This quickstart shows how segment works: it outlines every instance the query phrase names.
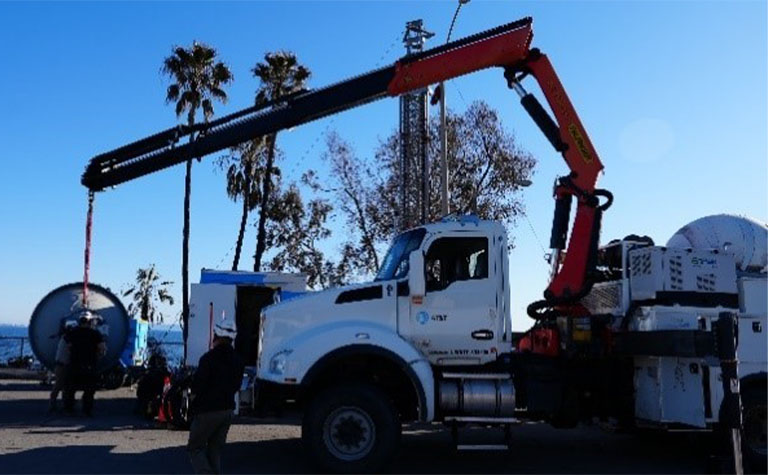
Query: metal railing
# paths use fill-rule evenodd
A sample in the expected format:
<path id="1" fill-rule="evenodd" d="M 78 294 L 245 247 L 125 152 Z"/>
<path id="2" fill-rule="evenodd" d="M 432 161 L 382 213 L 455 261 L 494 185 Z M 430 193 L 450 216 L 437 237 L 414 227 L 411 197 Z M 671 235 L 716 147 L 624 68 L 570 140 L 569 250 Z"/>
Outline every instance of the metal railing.
<path id="1" fill-rule="evenodd" d="M 28 336 L 10 336 L 0 335 L 0 365 L 8 364 L 12 360 L 21 360 L 27 357 L 31 357 L 36 360 L 30 344 Z M 183 342 L 177 341 L 160 341 L 159 344 L 165 348 L 165 353 L 169 360 L 169 363 L 180 364 L 181 355 L 176 355 L 180 351 L 174 349 L 183 346 Z"/>
<path id="2" fill-rule="evenodd" d="M 29 338 L 25 336 L 6 336 L 0 335 L 0 363 L 6 363 L 10 360 L 15 358 L 22 359 L 26 356 L 31 356 L 34 358 L 29 341 L 28 343 Z"/>

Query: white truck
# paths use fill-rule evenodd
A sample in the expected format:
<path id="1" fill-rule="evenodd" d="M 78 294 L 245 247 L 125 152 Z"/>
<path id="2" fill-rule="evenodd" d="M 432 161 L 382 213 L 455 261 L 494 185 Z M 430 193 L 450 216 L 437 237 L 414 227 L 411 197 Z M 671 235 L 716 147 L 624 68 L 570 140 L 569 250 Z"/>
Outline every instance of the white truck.
<path id="1" fill-rule="evenodd" d="M 247 366 L 255 366 L 257 353 L 256 346 L 258 331 L 254 326 L 259 322 L 251 315 L 258 315 L 261 309 L 273 303 L 293 298 L 306 292 L 306 275 L 300 274 L 269 272 L 251 272 L 202 269 L 199 283 L 191 285 L 189 330 L 186 345 L 186 367 L 196 367 L 201 356 L 212 347 L 214 324 L 221 319 L 232 319 L 238 330 L 236 345 L 239 355 Z"/>
<path id="2" fill-rule="evenodd" d="M 258 398 L 295 401 L 304 409 L 303 438 L 314 460 L 327 469 L 353 471 L 374 470 L 390 458 L 403 422 L 414 420 L 508 425 L 524 415 L 567 426 L 591 416 L 667 426 L 678 424 L 706 429 L 719 419 L 719 397 L 728 402 L 728 427 L 735 425 L 732 408 L 739 386 L 736 378 L 723 378 L 723 391 L 718 393 L 716 360 L 730 373 L 733 359 L 724 356 L 722 336 L 732 329 L 733 315 L 739 315 L 739 340 L 746 367 L 753 353 L 756 371 L 742 377 L 748 447 L 753 455 L 765 450 L 765 346 L 764 267 L 743 264 L 725 241 L 721 246 L 695 245 L 690 252 L 654 247 L 646 240 L 629 239 L 603 248 L 598 247 L 602 215 L 613 199 L 610 192 L 595 187 L 604 167 L 548 57 L 532 46 L 532 18 L 525 18 L 404 57 L 388 66 L 315 90 L 304 90 L 193 126 L 177 126 L 91 158 L 80 182 L 93 194 L 133 179 L 261 137 L 387 97 L 395 97 L 486 68 L 501 68 L 508 87 L 518 94 L 523 107 L 569 167 L 570 174 L 558 179 L 554 192 L 556 203 L 550 242 L 552 277 L 542 300 L 528 306 L 536 325 L 521 338 L 511 332 L 506 234 L 502 224 L 465 217 L 419 226 L 396 237 L 376 279 L 371 283 L 320 292 L 268 307 L 260 316 L 252 313 L 241 338 L 251 339 L 256 331 L 258 369 Z M 536 79 L 549 111 L 521 84 L 526 77 Z M 764 257 L 765 239 L 752 247 Z M 85 233 L 89 244 L 91 207 Z M 577 210 L 570 227 L 571 204 Z M 756 338 L 762 346 L 749 351 Z"/>
<path id="3" fill-rule="evenodd" d="M 718 359 L 711 340 L 713 325 L 725 311 L 739 315 L 739 354 L 748 456 L 765 457 L 766 319 L 765 227 L 739 218 L 726 218 L 726 226 L 756 236 L 751 243 L 740 242 L 739 256 L 718 250 L 652 246 L 647 240 L 622 240 L 600 248 L 598 268 L 604 276 L 581 301 L 585 316 L 541 318 L 522 339 L 511 333 L 509 270 L 506 231 L 501 224 L 465 216 L 411 229 L 395 237 L 378 275 L 373 282 L 316 292 L 265 308 L 260 315 L 258 351 L 259 397 L 297 402 L 303 413 L 302 436 L 306 448 L 319 466 L 335 471 L 373 471 L 390 459 L 397 444 L 402 423 L 412 421 L 508 425 L 523 417 L 546 419 L 558 426 L 574 426 L 580 419 L 596 417 L 665 428 L 711 429 L 718 421 L 723 392 Z"/>

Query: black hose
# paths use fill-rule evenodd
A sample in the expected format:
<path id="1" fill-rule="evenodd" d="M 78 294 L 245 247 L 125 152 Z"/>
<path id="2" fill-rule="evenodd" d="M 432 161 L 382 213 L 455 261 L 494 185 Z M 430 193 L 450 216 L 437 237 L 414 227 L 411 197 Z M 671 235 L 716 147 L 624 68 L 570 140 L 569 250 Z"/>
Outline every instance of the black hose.
<path id="1" fill-rule="evenodd" d="M 593 194 L 596 196 L 601 196 L 606 198 L 606 202 L 597 207 L 602 211 L 607 210 L 613 203 L 614 198 L 613 194 L 609 191 L 605 189 L 595 189 Z"/>

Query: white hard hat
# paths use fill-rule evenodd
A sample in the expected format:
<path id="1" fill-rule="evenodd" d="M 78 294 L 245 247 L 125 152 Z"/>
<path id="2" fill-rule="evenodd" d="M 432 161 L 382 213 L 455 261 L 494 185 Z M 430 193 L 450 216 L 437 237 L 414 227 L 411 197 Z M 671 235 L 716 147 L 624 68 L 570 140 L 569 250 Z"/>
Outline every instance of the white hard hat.
<path id="1" fill-rule="evenodd" d="M 89 322 L 93 319 L 94 319 L 94 315 L 91 311 L 86 309 L 81 312 L 78 317 L 78 322 L 82 323 Z"/>
<path id="2" fill-rule="evenodd" d="M 236 331 L 235 324 L 230 320 L 226 319 L 220 321 L 215 324 L 214 329 L 214 335 L 218 337 L 230 338 L 234 340 L 236 336 Z"/>
<path id="3" fill-rule="evenodd" d="M 79 323 L 87 323 L 93 325 L 99 325 L 103 324 L 104 320 L 99 314 L 87 309 L 82 311 L 79 315 L 78 320 Z"/>

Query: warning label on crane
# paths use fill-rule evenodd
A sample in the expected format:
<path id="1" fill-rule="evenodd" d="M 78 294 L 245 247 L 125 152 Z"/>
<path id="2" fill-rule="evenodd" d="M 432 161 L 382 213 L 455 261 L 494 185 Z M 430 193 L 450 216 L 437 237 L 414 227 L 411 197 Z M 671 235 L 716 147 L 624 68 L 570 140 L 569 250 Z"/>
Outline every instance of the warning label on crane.
<path id="1" fill-rule="evenodd" d="M 569 132 L 575 143 L 577 144 L 578 150 L 583 159 L 585 163 L 589 164 L 593 162 L 593 158 L 587 147 L 585 139 L 575 124 L 571 123 L 568 127 Z"/>

